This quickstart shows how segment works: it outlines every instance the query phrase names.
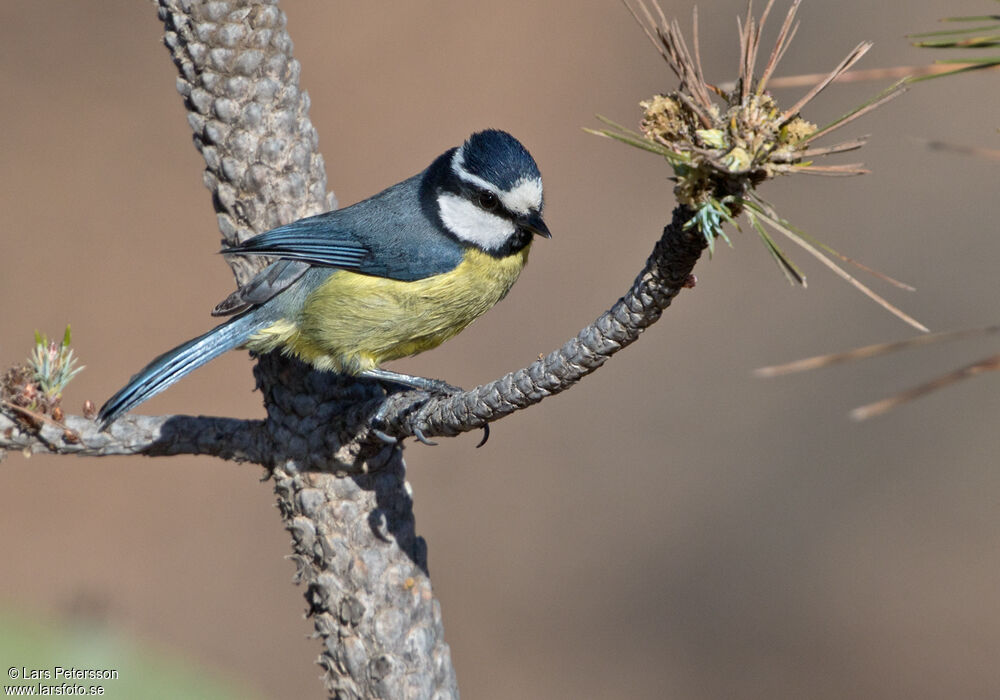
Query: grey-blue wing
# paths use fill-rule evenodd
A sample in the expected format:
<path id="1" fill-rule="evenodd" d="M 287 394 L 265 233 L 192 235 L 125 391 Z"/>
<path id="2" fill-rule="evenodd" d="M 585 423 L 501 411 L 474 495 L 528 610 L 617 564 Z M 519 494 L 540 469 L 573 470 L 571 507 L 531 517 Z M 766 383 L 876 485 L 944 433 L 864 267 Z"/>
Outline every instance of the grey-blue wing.
<path id="1" fill-rule="evenodd" d="M 322 219 L 325 215 L 300 220 L 253 237 L 237 245 L 224 250 L 224 254 L 249 255 L 269 255 L 285 260 L 293 260 L 319 265 L 352 270 L 358 270 L 364 260 L 370 256 L 370 250 L 348 232 L 339 231 Z"/>
<path id="2" fill-rule="evenodd" d="M 414 281 L 450 271 L 463 260 L 464 247 L 443 232 L 432 216 L 424 180 L 425 173 L 421 173 L 370 198 L 349 207 L 302 219 L 258 235 L 223 251 L 226 254 L 271 256 L 279 259 L 217 306 L 213 315 L 228 315 L 268 301 L 295 284 L 311 266 L 343 269 L 369 275 L 404 281 Z"/>
<path id="3" fill-rule="evenodd" d="M 420 174 L 350 207 L 306 218 L 255 236 L 222 252 L 240 255 L 265 255 L 403 281 L 414 281 L 449 271 L 461 262 L 464 251 L 463 246 L 443 232 L 439 224 L 432 218 L 424 201 L 428 195 L 421 192 L 423 181 Z"/>
<path id="4" fill-rule="evenodd" d="M 269 300 L 289 287 L 304 275 L 310 268 L 309 263 L 295 260 L 278 260 L 260 272 L 246 284 L 232 293 L 212 310 L 211 315 L 216 316 L 232 315 L 243 311 L 253 306 L 257 306 Z"/>

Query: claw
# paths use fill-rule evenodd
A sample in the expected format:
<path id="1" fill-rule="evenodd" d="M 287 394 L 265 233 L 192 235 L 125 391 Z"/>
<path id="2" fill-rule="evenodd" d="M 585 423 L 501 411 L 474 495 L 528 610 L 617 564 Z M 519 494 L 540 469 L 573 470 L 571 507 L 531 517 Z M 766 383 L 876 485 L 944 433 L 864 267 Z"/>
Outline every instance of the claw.
<path id="1" fill-rule="evenodd" d="M 388 444 L 398 444 L 400 440 L 377 427 L 385 424 L 385 417 L 388 407 L 388 402 L 384 400 L 371 419 L 371 432 L 382 442 Z"/>
<path id="2" fill-rule="evenodd" d="M 418 441 L 425 445 L 432 446 L 437 446 L 437 443 L 428 439 L 423 433 L 421 429 L 414 427 L 414 435 Z"/>
<path id="3" fill-rule="evenodd" d="M 383 431 L 372 427 L 372 432 L 378 439 L 387 444 L 396 444 L 399 442 L 398 438 L 389 435 Z"/>
<path id="4" fill-rule="evenodd" d="M 477 449 L 483 447 L 487 442 L 490 436 L 490 428 L 488 423 L 482 426 L 483 436 L 479 443 L 476 446 Z"/>

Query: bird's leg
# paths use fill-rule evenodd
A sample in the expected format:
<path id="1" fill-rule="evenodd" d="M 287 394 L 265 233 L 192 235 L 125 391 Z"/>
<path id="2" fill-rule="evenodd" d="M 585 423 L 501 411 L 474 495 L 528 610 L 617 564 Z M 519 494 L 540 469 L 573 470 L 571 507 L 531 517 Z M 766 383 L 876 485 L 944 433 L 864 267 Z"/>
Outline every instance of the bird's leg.
<path id="1" fill-rule="evenodd" d="M 396 384 L 409 389 L 414 389 L 432 394 L 450 394 L 461 392 L 461 388 L 440 380 L 405 374 L 377 368 L 361 371 L 358 376 Z"/>

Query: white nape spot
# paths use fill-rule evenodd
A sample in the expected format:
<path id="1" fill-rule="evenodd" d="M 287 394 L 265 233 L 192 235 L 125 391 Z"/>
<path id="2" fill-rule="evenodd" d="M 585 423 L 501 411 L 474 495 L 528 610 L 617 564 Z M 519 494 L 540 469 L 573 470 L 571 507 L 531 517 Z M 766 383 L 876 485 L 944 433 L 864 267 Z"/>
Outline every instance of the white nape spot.
<path id="1" fill-rule="evenodd" d="M 518 182 L 510 192 L 503 192 L 498 195 L 506 208 L 515 213 L 525 215 L 534 212 L 540 212 L 542 205 L 542 182 L 540 178 L 527 178 Z"/>
<path id="2" fill-rule="evenodd" d="M 486 250 L 496 250 L 502 247 L 516 231 L 512 222 L 482 209 L 471 201 L 450 193 L 441 193 L 438 197 L 438 204 L 441 218 L 445 226 L 460 240 L 476 245 Z"/>

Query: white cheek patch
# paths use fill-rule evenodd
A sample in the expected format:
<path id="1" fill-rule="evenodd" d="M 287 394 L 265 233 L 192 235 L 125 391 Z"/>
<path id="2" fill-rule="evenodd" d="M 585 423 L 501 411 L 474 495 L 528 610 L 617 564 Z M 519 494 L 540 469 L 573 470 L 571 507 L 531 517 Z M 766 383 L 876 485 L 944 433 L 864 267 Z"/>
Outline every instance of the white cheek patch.
<path id="1" fill-rule="evenodd" d="M 542 206 L 542 183 L 540 178 L 523 179 L 509 192 L 497 193 L 501 200 L 507 209 L 518 214 L 527 215 L 531 213 L 540 211 Z"/>
<path id="2" fill-rule="evenodd" d="M 450 193 L 441 193 L 438 198 L 440 216 L 445 226 L 460 240 L 477 245 L 487 250 L 496 250 L 502 247 L 516 231 L 512 222 L 482 209 L 470 201 Z"/>

